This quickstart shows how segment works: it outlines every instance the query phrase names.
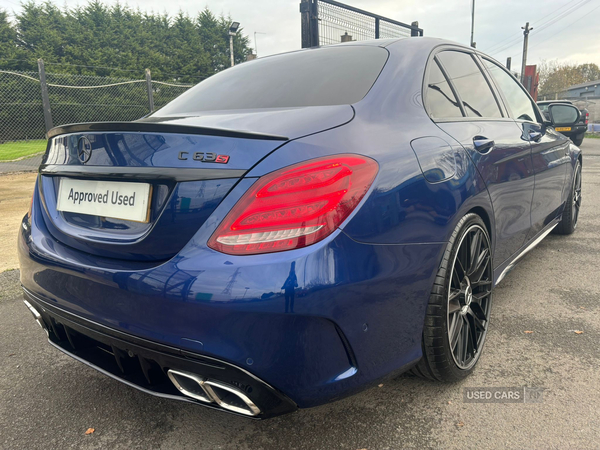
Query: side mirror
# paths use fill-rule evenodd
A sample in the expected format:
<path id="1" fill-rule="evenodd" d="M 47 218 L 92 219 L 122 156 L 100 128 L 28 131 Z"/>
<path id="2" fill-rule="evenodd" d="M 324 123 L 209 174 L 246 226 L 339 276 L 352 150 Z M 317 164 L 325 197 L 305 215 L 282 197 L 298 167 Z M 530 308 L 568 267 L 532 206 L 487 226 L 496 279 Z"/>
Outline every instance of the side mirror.
<path id="1" fill-rule="evenodd" d="M 579 121 L 580 117 L 580 113 L 579 109 L 572 105 L 566 104 L 551 104 L 548 108 L 548 117 L 551 123 L 554 127 L 561 126 L 571 126 L 575 124 Z"/>

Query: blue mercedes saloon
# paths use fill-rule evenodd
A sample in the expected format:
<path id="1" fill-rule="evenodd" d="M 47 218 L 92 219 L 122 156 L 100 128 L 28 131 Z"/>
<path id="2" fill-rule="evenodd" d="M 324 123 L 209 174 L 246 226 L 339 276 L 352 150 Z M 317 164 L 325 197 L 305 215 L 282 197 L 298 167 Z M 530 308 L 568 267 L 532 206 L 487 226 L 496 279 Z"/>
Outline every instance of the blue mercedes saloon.
<path id="1" fill-rule="evenodd" d="M 405 370 L 433 381 L 456 381 L 471 374 L 481 354 L 489 327 L 493 290 L 518 260 L 549 233 L 570 234 L 575 230 L 581 203 L 581 150 L 554 128 L 576 124 L 580 113 L 573 105 L 552 104 L 544 116 L 513 74 L 491 58 L 471 48 L 438 39 L 414 38 L 357 42 L 293 52 L 244 63 L 210 77 L 153 114 L 135 122 L 73 124 L 52 129 L 29 211 L 21 223 L 18 244 L 25 303 L 53 346 L 85 364 L 132 387 L 163 398 L 176 399 L 255 418 L 265 418 L 330 402 L 359 391 Z"/>

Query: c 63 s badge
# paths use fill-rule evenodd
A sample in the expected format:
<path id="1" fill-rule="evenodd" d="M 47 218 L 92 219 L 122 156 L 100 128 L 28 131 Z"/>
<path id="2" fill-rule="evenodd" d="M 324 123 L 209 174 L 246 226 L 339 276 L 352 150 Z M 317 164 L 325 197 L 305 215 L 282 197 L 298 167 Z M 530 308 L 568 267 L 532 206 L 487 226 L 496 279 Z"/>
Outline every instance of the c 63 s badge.
<path id="1" fill-rule="evenodd" d="M 196 161 L 217 163 L 226 164 L 229 162 L 230 156 L 228 155 L 218 155 L 214 153 L 210 152 L 194 152 L 190 158 L 190 152 L 181 151 L 183 152 L 179 152 L 178 159 L 181 160 L 187 160 L 191 158 Z"/>

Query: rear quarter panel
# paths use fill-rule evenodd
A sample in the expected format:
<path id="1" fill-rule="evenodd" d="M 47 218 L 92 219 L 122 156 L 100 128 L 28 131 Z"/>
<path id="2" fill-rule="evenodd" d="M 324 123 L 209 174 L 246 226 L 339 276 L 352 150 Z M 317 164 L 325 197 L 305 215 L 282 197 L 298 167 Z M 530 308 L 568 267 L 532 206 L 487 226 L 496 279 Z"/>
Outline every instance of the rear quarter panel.
<path id="1" fill-rule="evenodd" d="M 355 116 L 352 121 L 342 126 L 288 143 L 256 166 L 247 176 L 260 176 L 284 166 L 315 157 L 340 153 L 356 153 L 371 157 L 379 163 L 380 169 L 371 192 L 362 205 L 346 222 L 342 229 L 352 238 L 363 243 L 392 244 L 446 242 L 460 218 L 474 208 L 481 208 L 493 224 L 493 213 L 489 196 L 484 184 L 462 146 L 437 127 L 428 116 L 422 104 L 422 85 L 425 67 L 431 48 L 431 43 L 425 45 L 417 40 L 405 40 L 389 47 L 390 55 L 388 62 L 371 91 L 362 101 L 354 105 Z M 452 178 L 438 183 L 426 182 L 410 142 L 423 136 L 441 139 L 455 150 L 456 172 Z"/>

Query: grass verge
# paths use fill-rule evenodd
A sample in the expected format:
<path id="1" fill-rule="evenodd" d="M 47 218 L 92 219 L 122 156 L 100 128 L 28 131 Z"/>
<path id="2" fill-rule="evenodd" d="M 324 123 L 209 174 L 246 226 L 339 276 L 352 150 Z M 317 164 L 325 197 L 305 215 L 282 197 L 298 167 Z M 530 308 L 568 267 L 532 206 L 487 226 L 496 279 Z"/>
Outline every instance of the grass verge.
<path id="1" fill-rule="evenodd" d="M 13 161 L 44 152 L 46 148 L 46 142 L 45 138 L 40 140 L 18 141 L 0 144 L 0 161 Z"/>
<path id="2" fill-rule="evenodd" d="M 585 138 L 600 139 L 600 133 L 585 133 Z"/>

